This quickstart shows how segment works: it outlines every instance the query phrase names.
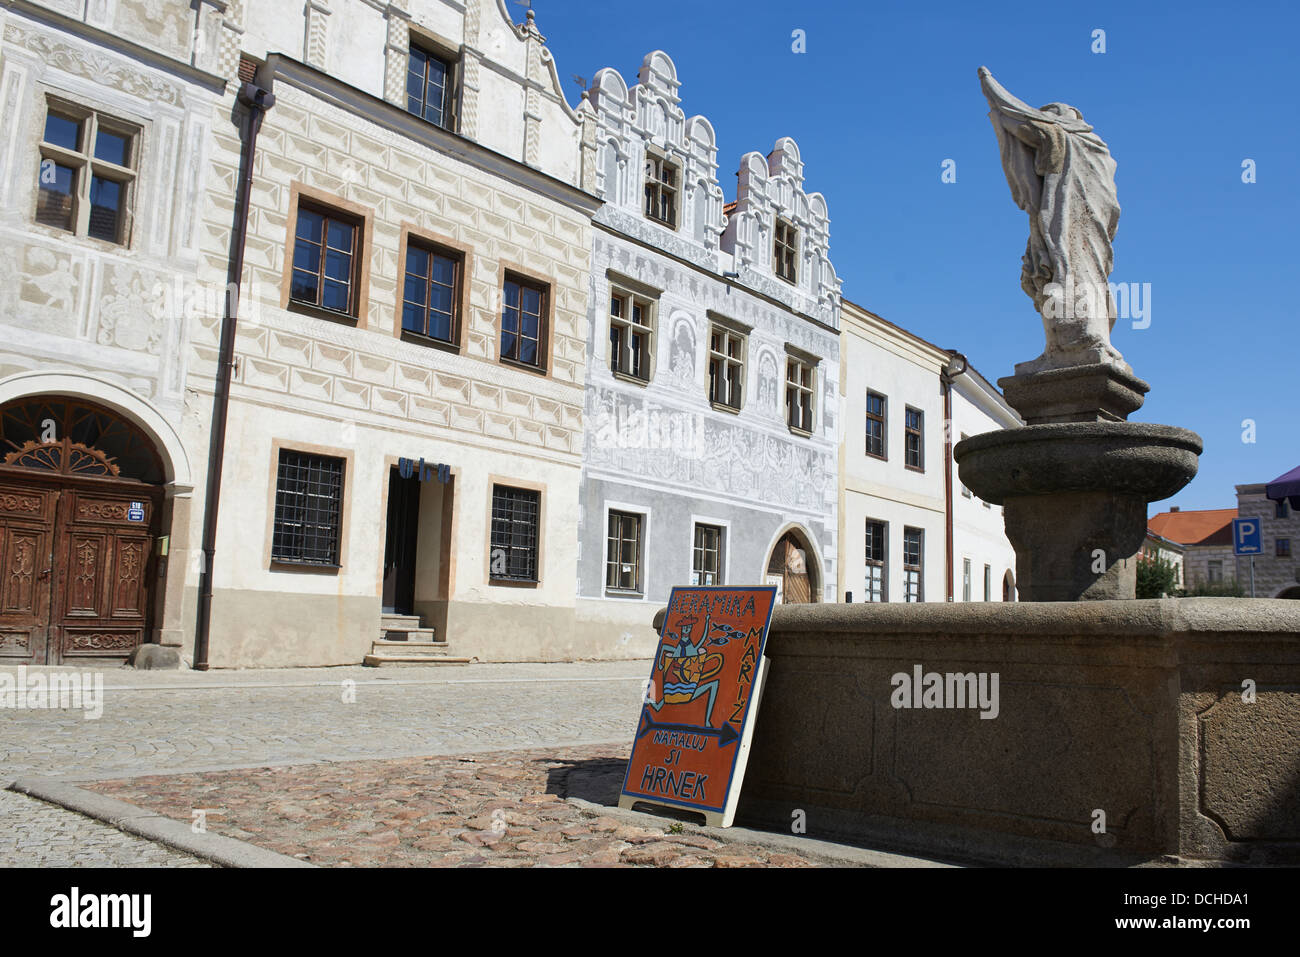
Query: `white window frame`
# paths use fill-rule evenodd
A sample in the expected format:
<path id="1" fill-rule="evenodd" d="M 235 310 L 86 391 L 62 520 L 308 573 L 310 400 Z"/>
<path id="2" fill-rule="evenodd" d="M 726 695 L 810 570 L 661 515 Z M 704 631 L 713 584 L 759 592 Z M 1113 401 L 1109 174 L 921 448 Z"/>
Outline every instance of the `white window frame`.
<path id="1" fill-rule="evenodd" d="M 622 601 L 637 601 L 648 602 L 651 591 L 650 568 L 648 562 L 650 537 L 652 525 L 652 511 L 649 506 L 627 502 L 608 500 L 604 503 L 601 530 L 601 595 Z M 608 560 L 609 522 L 611 511 L 641 516 L 641 538 L 639 543 L 640 591 L 632 591 L 608 587 Z"/>
<path id="2" fill-rule="evenodd" d="M 709 400 L 714 408 L 735 412 L 739 412 L 744 407 L 747 366 L 748 333 L 713 318 L 708 325 L 708 361 L 706 372 L 708 376 Z M 737 400 L 735 405 L 714 394 L 712 369 L 715 362 L 721 363 L 724 370 L 732 366 L 737 368 L 736 382 Z M 738 344 L 738 357 L 734 357 L 729 354 L 728 346 L 733 340 Z M 721 335 L 722 353 L 713 348 L 714 335 Z"/>
<path id="3" fill-rule="evenodd" d="M 130 248 L 135 218 L 134 214 L 143 129 L 139 124 L 89 105 L 78 103 L 53 93 L 45 93 L 45 110 L 41 117 L 37 182 L 33 222 L 59 232 Z M 74 168 L 72 228 L 68 230 L 47 224 L 40 224 L 35 218 L 40 201 L 40 179 L 47 161 Z M 90 195 L 92 180 L 96 176 L 119 183 L 123 187 L 117 239 L 108 240 L 88 235 L 91 207 Z M 72 150 L 44 141 L 45 127 L 51 113 L 75 120 L 80 126 L 78 149 Z M 94 158 L 95 142 L 101 126 L 106 131 L 128 139 L 129 167 Z"/>
<path id="4" fill-rule="evenodd" d="M 614 376 L 645 384 L 650 382 L 654 374 L 656 345 L 657 309 L 658 304 L 655 299 L 617 283 L 611 283 L 609 295 L 610 305 L 610 348 L 608 356 L 609 368 Z M 644 336 L 643 353 L 644 375 L 639 375 L 629 369 L 632 358 L 631 340 L 634 332 Z M 619 364 L 623 368 L 616 368 L 613 334 L 615 327 L 623 330 L 619 348 Z M 613 303 L 617 300 L 622 304 L 623 316 L 616 316 Z M 641 310 L 642 322 L 635 321 L 636 308 Z"/>
<path id="5" fill-rule="evenodd" d="M 818 361 L 811 358 L 787 353 L 785 385 L 786 391 L 786 423 L 791 432 L 811 437 L 816 428 L 816 402 Z M 804 416 L 800 416 L 800 424 L 791 421 L 796 411 L 797 399 L 804 399 L 806 407 L 798 410 L 806 414 L 807 426 L 802 425 Z M 807 374 L 807 384 L 798 379 L 791 379 L 792 371 L 797 375 Z"/>

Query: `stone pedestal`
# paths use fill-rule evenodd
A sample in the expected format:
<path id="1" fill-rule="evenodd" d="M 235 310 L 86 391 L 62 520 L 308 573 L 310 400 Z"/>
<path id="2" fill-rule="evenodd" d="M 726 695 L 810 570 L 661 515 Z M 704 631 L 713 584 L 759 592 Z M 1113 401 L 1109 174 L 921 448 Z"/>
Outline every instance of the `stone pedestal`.
<path id="1" fill-rule="evenodd" d="M 959 442 L 954 451 L 962 483 L 986 501 L 1003 506 L 1007 536 L 1017 553 L 1017 588 L 1023 601 L 1135 598 L 1135 564 L 1133 560 L 1147 533 L 1147 503 L 1172 496 L 1195 475 L 1202 445 L 1198 436 L 1187 430 L 1168 426 L 1110 421 L 1033 425 L 981 434 Z"/>
<path id="2" fill-rule="evenodd" d="M 1097 364 L 1018 374 L 998 381 L 1008 401 L 1028 423 L 1025 427 L 982 434 L 959 442 L 953 450 L 961 481 L 984 501 L 1003 506 L 1006 533 L 1017 554 L 1017 589 L 1023 601 L 1061 601 L 1134 598 L 1136 585 L 1135 556 L 1146 536 L 1148 503 L 1172 496 L 1195 476 L 1202 443 L 1197 435 L 1185 429 L 1123 421 L 1140 406 L 1149 387 L 1126 367 Z"/>

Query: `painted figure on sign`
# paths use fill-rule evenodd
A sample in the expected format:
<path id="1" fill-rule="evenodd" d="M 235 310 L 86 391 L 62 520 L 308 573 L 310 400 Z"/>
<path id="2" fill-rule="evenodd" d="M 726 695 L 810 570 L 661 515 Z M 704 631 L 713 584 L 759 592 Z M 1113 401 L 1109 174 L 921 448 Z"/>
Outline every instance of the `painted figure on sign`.
<path id="1" fill-rule="evenodd" d="M 676 646 L 664 648 L 655 669 L 660 673 L 662 693 L 658 701 L 648 702 L 657 713 L 666 705 L 688 704 L 706 693 L 708 697 L 705 725 L 712 727 L 711 717 L 720 682 L 714 677 L 723 668 L 724 656 L 718 653 L 706 654 L 706 646 L 726 644 L 729 640 L 725 632 L 732 630 L 726 626 L 711 627 L 710 616 L 706 613 L 703 632 L 697 641 L 691 634 L 699 620 L 693 616 L 684 618 L 679 622 L 680 634 L 668 636 L 678 638 Z M 710 637 L 710 630 L 723 633 Z"/>

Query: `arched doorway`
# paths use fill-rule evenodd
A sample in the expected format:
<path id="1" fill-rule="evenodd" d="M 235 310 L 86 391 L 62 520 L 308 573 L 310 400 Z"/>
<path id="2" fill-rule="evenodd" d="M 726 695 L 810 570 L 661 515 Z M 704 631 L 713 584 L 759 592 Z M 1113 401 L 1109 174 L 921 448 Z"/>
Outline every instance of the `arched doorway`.
<path id="1" fill-rule="evenodd" d="M 1282 599 L 1300 600 L 1300 583 L 1283 589 L 1276 597 Z"/>
<path id="2" fill-rule="evenodd" d="M 1005 572 L 1003 580 L 1002 599 L 1005 602 L 1011 602 L 1015 601 L 1015 585 L 1013 572 L 1009 569 Z"/>
<path id="3" fill-rule="evenodd" d="M 154 575 L 153 544 L 158 534 L 165 477 L 162 462 L 151 440 L 133 422 L 107 407 L 70 395 L 19 398 L 0 406 L 0 664 L 69 664 L 79 659 L 124 659 L 150 634 Z"/>
<path id="4" fill-rule="evenodd" d="M 820 585 L 814 551 L 802 534 L 793 529 L 781 536 L 772 550 L 767 567 L 767 583 L 777 585 L 777 601 L 787 603 L 809 603 L 818 601 L 820 596 Z"/>

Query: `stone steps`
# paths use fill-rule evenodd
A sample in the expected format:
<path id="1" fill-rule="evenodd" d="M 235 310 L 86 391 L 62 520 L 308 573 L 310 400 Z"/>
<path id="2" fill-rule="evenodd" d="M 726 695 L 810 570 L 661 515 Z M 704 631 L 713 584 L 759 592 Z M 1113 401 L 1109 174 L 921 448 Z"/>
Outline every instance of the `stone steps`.
<path id="1" fill-rule="evenodd" d="M 380 638 L 372 642 L 372 651 L 362 659 L 365 666 L 376 667 L 387 665 L 462 665 L 470 663 L 470 658 L 451 656 L 450 642 L 436 640 L 434 629 L 424 627 L 422 620 L 417 616 L 386 614 L 381 616 Z"/>

